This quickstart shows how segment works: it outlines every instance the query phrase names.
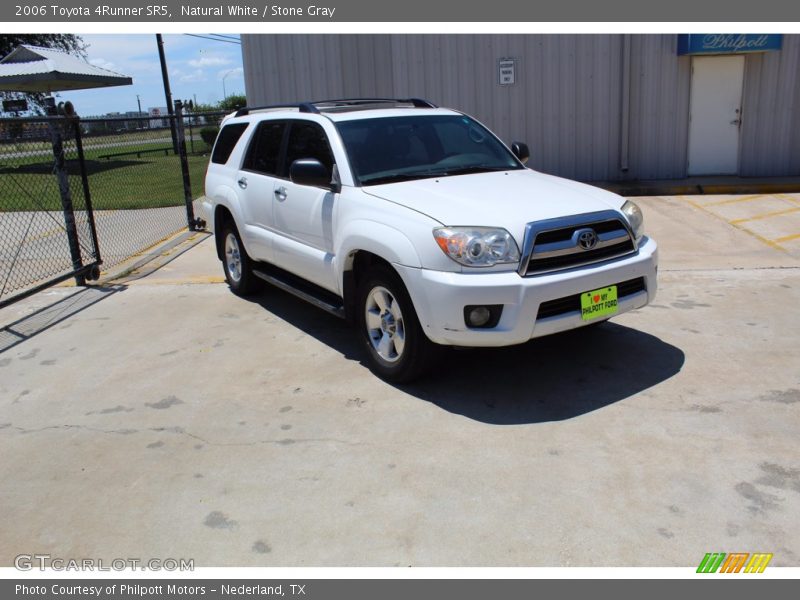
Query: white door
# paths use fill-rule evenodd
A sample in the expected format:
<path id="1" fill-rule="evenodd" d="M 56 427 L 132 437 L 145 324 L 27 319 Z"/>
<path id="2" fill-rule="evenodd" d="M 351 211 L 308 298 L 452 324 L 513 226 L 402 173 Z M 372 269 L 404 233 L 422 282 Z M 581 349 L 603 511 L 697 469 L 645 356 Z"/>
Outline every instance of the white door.
<path id="1" fill-rule="evenodd" d="M 692 57 L 692 66 L 688 160 L 688 175 L 698 175 L 736 174 L 738 170 L 739 138 L 744 68 L 744 56 L 740 55 L 722 56 Z"/>
<path id="2" fill-rule="evenodd" d="M 336 275 L 332 265 L 333 255 L 333 219 L 335 195 L 328 189 L 296 184 L 288 180 L 277 180 L 274 189 L 273 219 L 276 234 L 273 243 L 274 264 L 324 288 L 334 291 L 338 288 Z M 298 159 L 310 158 L 319 160 L 330 170 L 333 164 L 333 159 L 326 133 L 319 124 L 305 120 L 293 120 L 289 131 L 284 160 L 287 173 L 292 163 Z"/>
<path id="3" fill-rule="evenodd" d="M 251 258 L 262 261 L 272 261 L 272 253 L 273 195 L 276 179 L 271 176 L 249 170 L 240 170 L 237 175 L 237 184 L 240 196 L 243 200 L 241 204 L 245 221 L 245 231 L 240 232 L 245 238 L 246 247 Z"/>
<path id="4" fill-rule="evenodd" d="M 251 138 L 242 168 L 237 175 L 238 192 L 243 200 L 241 205 L 244 209 L 245 231 L 240 232 L 245 238 L 247 249 L 253 259 L 271 262 L 273 255 L 272 242 L 274 235 L 274 191 L 276 182 L 281 181 L 278 177 L 279 162 L 286 122 L 266 120 L 259 124 L 258 128 Z"/>

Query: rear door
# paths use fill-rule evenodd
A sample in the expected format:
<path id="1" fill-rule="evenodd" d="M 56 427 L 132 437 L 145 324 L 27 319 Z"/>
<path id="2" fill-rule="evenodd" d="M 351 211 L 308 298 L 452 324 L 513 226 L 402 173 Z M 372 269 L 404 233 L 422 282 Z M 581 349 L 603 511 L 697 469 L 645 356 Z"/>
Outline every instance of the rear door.
<path id="1" fill-rule="evenodd" d="M 280 157 L 285 141 L 287 122 L 280 120 L 261 121 L 253 135 L 240 171 L 237 178 L 237 184 L 240 194 L 245 200 L 243 204 L 246 223 L 246 235 L 249 242 L 247 247 L 254 259 L 272 262 L 273 258 L 274 217 L 273 212 L 273 199 L 281 165 Z"/>
<path id="2" fill-rule="evenodd" d="M 285 149 L 284 178 L 277 181 L 274 191 L 274 224 L 276 235 L 274 239 L 274 261 L 276 265 L 334 292 L 338 289 L 332 265 L 333 255 L 333 226 L 335 195 L 328 189 L 294 184 L 288 178 L 289 169 L 294 161 L 300 159 L 317 159 L 331 171 L 334 161 L 327 135 L 321 126 L 313 121 L 301 120 L 291 120 Z"/>

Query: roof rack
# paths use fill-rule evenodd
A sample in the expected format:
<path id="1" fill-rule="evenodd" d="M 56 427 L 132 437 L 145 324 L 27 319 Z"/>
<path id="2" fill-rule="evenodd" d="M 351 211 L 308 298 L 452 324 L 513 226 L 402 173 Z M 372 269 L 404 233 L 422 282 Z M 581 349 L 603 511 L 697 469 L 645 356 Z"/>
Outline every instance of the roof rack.
<path id="1" fill-rule="evenodd" d="M 417 98 L 398 99 L 384 98 L 346 98 L 288 104 L 281 104 L 250 107 L 244 107 L 236 112 L 235 117 L 247 115 L 255 111 L 274 109 L 296 108 L 300 112 L 318 114 L 325 110 L 329 111 L 355 109 L 377 104 L 410 104 L 416 108 L 439 108 L 436 104 L 426 100 Z"/>
<path id="2" fill-rule="evenodd" d="M 235 115 L 237 117 L 244 116 L 256 111 L 274 109 L 295 108 L 299 110 L 299 112 L 312 113 L 317 113 L 321 112 L 311 103 L 305 101 L 304 103 L 284 104 L 267 105 L 252 107 L 245 107 L 238 110 Z"/>
<path id="3" fill-rule="evenodd" d="M 381 104 L 410 104 L 416 108 L 439 108 L 433 103 L 424 99 L 414 98 L 399 99 L 387 98 L 347 98 L 343 99 L 337 99 L 318 101 L 310 103 L 321 110 L 327 110 L 339 108 L 358 108 L 366 105 Z"/>

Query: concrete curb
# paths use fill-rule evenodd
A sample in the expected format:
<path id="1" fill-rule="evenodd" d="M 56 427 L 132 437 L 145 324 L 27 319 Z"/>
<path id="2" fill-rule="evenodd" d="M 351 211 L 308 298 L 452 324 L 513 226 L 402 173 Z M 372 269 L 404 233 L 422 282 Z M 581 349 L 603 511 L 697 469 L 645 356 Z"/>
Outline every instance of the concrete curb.
<path id="1" fill-rule="evenodd" d="M 695 183 L 691 182 L 681 183 L 652 181 L 632 182 L 590 182 L 590 184 L 623 196 L 664 196 L 687 195 L 730 194 L 764 194 L 787 193 L 800 193 L 800 178 L 796 181 L 764 182 L 733 182 Z"/>

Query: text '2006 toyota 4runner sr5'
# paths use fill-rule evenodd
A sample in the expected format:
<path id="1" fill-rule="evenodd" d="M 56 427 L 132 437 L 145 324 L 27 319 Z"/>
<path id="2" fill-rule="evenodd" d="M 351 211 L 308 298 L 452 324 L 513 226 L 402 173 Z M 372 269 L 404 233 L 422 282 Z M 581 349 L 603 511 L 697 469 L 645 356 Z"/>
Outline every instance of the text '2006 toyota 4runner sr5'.
<path id="1" fill-rule="evenodd" d="M 231 291 L 248 295 L 263 279 L 355 324 L 374 373 L 391 382 L 409 381 L 423 372 L 438 346 L 505 346 L 598 322 L 649 303 L 656 292 L 657 245 L 644 234 L 641 210 L 633 203 L 601 189 L 526 169 L 528 146 L 515 142 L 510 149 L 483 125 L 459 111 L 440 108 L 424 100 L 351 99 L 242 109 L 224 120 L 207 171 L 204 208 L 215 233 L 217 249 Z"/>

